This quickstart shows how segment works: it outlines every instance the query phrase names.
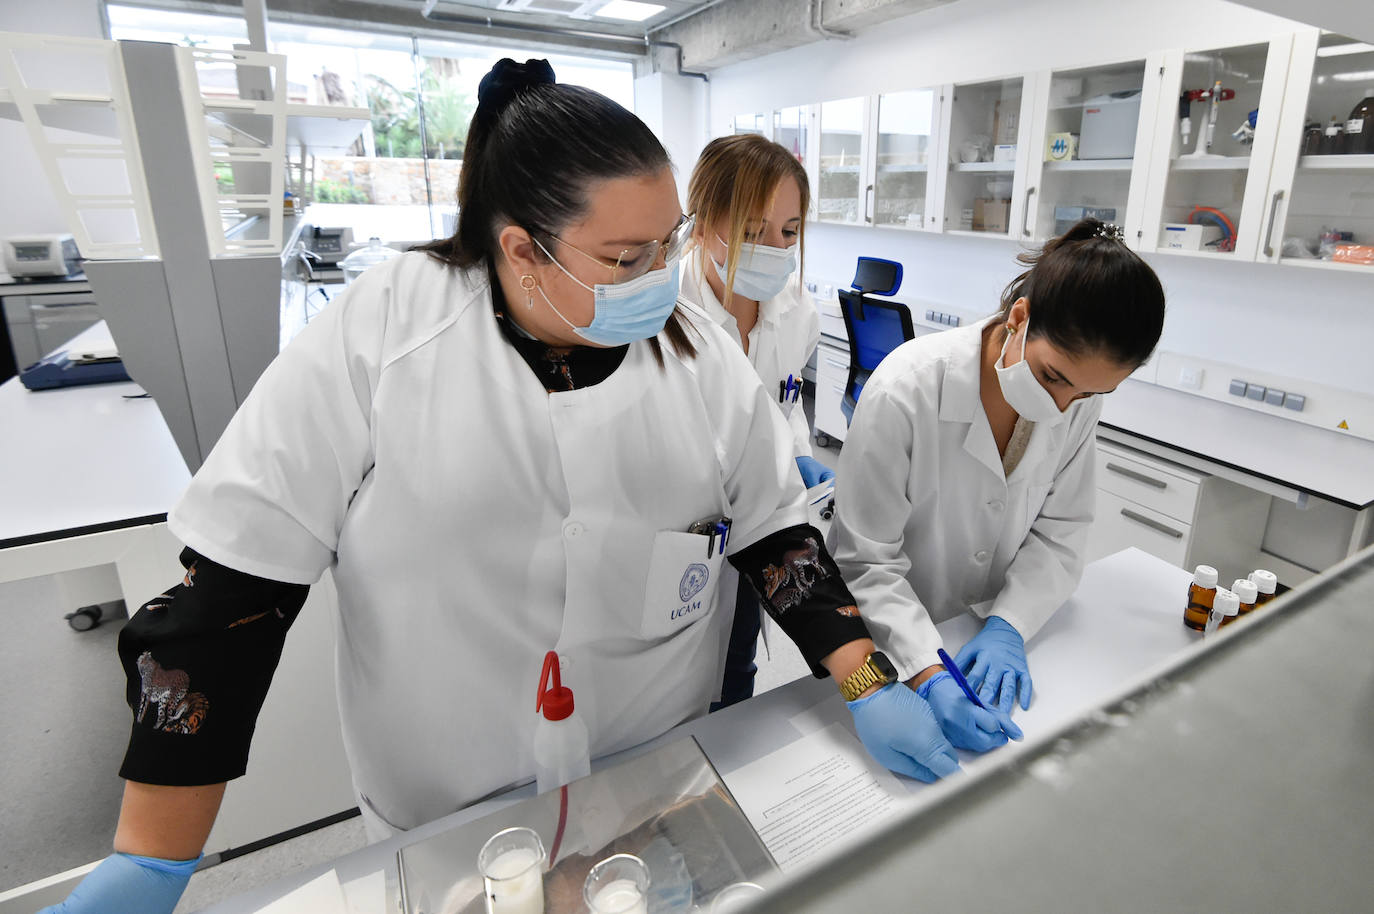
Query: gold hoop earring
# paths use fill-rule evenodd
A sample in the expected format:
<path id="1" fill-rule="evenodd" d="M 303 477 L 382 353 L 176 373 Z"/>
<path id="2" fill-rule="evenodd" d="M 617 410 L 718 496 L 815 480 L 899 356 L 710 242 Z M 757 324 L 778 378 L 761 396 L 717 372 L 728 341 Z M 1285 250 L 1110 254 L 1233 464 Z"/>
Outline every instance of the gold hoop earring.
<path id="1" fill-rule="evenodd" d="M 532 274 L 525 274 L 520 277 L 521 288 L 525 290 L 527 294 L 527 299 L 526 306 L 527 310 L 532 310 L 534 304 L 533 299 L 533 291 L 537 288 L 538 284 L 536 277 Z"/>

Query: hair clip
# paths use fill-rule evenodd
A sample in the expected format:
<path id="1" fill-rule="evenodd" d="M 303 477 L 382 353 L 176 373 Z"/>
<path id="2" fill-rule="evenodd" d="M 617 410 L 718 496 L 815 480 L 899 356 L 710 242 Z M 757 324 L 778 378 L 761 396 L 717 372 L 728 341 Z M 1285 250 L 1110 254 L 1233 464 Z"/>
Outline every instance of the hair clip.
<path id="1" fill-rule="evenodd" d="M 1103 223 L 1097 229 L 1095 233 L 1095 237 L 1124 242 L 1125 238 L 1124 230 L 1118 225 L 1111 223 Z"/>

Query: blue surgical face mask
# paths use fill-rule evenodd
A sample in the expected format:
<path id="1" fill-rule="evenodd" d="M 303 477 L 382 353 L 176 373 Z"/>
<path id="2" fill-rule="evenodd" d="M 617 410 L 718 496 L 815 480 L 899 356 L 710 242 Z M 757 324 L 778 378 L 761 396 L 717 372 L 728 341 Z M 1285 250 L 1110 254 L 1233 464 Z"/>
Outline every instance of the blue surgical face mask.
<path id="1" fill-rule="evenodd" d="M 760 244 L 741 243 L 732 293 L 757 301 L 769 300 L 782 293 L 796 267 L 796 247 L 778 248 Z M 727 282 L 728 269 L 710 258 L 718 276 L 723 283 Z M 717 234 L 718 240 L 728 248 L 728 243 Z"/>
<path id="2" fill-rule="evenodd" d="M 679 288 L 679 260 L 675 257 L 661 269 L 651 271 L 624 283 L 587 285 L 566 269 L 536 240 L 536 244 L 570 279 L 594 294 L 594 314 L 592 322 L 586 327 L 577 327 L 553 304 L 540 286 L 538 291 L 552 311 L 575 333 L 593 345 L 613 347 L 656 336 L 663 328 L 676 307 Z"/>

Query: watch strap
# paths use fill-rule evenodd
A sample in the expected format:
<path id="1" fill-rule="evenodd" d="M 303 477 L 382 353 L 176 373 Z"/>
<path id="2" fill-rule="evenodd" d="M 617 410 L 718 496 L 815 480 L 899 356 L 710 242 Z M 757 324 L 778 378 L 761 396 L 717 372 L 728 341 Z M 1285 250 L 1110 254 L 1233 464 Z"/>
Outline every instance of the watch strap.
<path id="1" fill-rule="evenodd" d="M 872 653 L 865 658 L 863 664 L 840 683 L 840 690 L 843 698 L 847 701 L 852 701 L 870 687 L 879 684 L 886 684 L 887 678 L 872 661 Z"/>

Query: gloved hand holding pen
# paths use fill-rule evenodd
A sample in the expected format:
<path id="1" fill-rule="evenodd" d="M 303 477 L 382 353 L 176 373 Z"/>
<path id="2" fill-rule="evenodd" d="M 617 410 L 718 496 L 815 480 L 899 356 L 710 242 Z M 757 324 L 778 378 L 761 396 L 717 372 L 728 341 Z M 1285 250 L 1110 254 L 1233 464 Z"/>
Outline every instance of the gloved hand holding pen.
<path id="1" fill-rule="evenodd" d="M 999 616 L 993 615 L 987 619 L 981 631 L 958 652 L 955 661 L 982 702 L 990 708 L 995 708 L 1009 715 L 1018 697 L 1022 708 L 1028 710 L 1032 695 L 1032 683 L 1027 664 L 1023 638 L 1015 628 Z"/>
<path id="2" fill-rule="evenodd" d="M 857 733 L 868 752 L 889 770 L 926 782 L 931 782 L 960 770 L 957 756 L 942 730 L 928 703 L 904 683 L 890 683 L 869 696 L 846 702 L 853 716 Z"/>
<path id="3" fill-rule="evenodd" d="M 1006 744 L 1009 738 L 1019 740 L 1024 734 L 1006 713 L 980 707 L 968 698 L 950 673 L 942 671 L 924 681 L 917 689 L 917 694 L 926 699 L 946 736 L 955 747 L 978 752 L 985 752 Z"/>

